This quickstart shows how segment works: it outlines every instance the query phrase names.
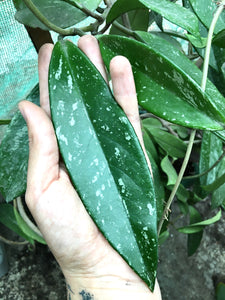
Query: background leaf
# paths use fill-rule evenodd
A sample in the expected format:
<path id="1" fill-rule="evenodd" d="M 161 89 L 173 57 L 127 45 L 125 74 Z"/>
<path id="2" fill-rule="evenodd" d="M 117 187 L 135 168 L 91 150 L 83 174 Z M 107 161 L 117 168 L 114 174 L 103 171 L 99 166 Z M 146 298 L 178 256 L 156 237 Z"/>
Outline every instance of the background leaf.
<path id="1" fill-rule="evenodd" d="M 58 26 L 62 28 L 66 28 L 71 26 L 81 21 L 87 17 L 82 11 L 75 7 L 63 1 L 59 0 L 31 0 L 40 11 L 49 21 Z M 27 7 L 22 0 L 14 0 L 14 4 L 17 10 L 15 17 L 17 21 L 21 23 L 34 28 L 38 27 L 44 30 L 49 30 L 49 28 L 47 27 L 40 21 L 34 15 Z"/>
<path id="2" fill-rule="evenodd" d="M 208 28 L 210 27 L 211 22 L 213 18 L 213 15 L 216 10 L 217 6 L 216 1 L 208 0 L 201 1 L 197 0 L 189 0 L 194 11 L 203 24 Z M 225 16 L 224 11 L 219 18 L 216 24 L 214 32 L 217 33 L 222 30 L 225 29 L 225 21 L 224 23 Z M 210 16 L 211 13 L 211 18 Z"/>
<path id="3" fill-rule="evenodd" d="M 52 118 L 62 156 L 73 183 L 90 215 L 109 242 L 148 285 L 152 290 L 155 282 L 157 259 L 157 222 L 155 196 L 152 179 L 140 144 L 132 126 L 124 113 L 114 99 L 105 81 L 95 67 L 81 50 L 68 41 L 61 41 L 56 44 L 53 50 L 49 73 L 49 87 Z"/>
<path id="4" fill-rule="evenodd" d="M 128 19 L 129 17 L 130 26 L 132 30 L 147 30 L 149 25 L 149 13 L 148 9 L 136 9 L 138 10 L 134 10 L 127 13 Z M 126 37 L 126 34 L 118 29 L 117 27 L 112 24 L 112 26 L 110 30 L 110 34 L 114 34 L 125 35 Z M 120 17 L 116 20 L 121 24 L 123 24 L 123 22 L 121 17 Z"/>
<path id="5" fill-rule="evenodd" d="M 201 75 L 201 71 L 174 47 L 162 39 L 153 35 L 137 32 L 142 37 L 148 37 L 151 42 L 151 46 L 147 46 L 142 43 L 123 37 L 113 36 L 102 36 L 98 37 L 104 62 L 108 66 L 111 59 L 116 55 L 125 55 L 129 60 L 133 69 L 139 103 L 143 108 L 162 118 L 174 123 L 190 127 L 202 129 L 220 130 L 224 127 L 219 122 L 225 119 L 225 100 L 212 83 L 208 81 L 207 86 L 206 93 L 203 93 L 200 87 Z"/>
<path id="6" fill-rule="evenodd" d="M 203 230 L 196 233 L 190 234 L 188 235 L 187 244 L 188 256 L 190 256 L 194 254 L 198 248 L 201 242 L 203 234 Z M 202 221 L 202 218 L 200 214 L 197 209 L 192 206 L 189 206 L 190 221 L 190 225 L 191 224 L 197 223 Z"/>
<path id="7" fill-rule="evenodd" d="M 176 183 L 177 177 L 177 173 L 168 157 L 169 156 L 165 156 L 162 160 L 161 162 L 161 166 L 162 170 L 166 173 L 167 177 L 168 177 L 167 186 L 172 185 L 174 185 Z"/>
<path id="8" fill-rule="evenodd" d="M 7 227 L 16 233 L 23 238 L 27 240 L 32 244 L 34 244 L 34 240 L 28 235 L 25 234 L 21 229 L 19 225 L 15 216 L 15 214 L 14 207 L 10 204 L 1 203 L 0 206 L 0 222 Z"/>
<path id="9" fill-rule="evenodd" d="M 24 193 L 26 189 L 27 175 L 27 167 L 29 154 L 28 135 L 26 123 L 23 118 L 20 112 L 17 112 L 13 118 L 0 145 L 0 190 L 3 196 L 7 202 L 11 201 Z M 39 100 L 39 88 L 37 85 L 26 98 L 27 100 L 38 104 Z"/>
<path id="10" fill-rule="evenodd" d="M 165 0 L 158 1 L 150 0 L 128 0 L 130 1 L 122 0 L 117 0 L 113 5 L 107 16 L 106 23 L 110 23 L 114 20 L 119 16 L 127 11 L 139 8 L 147 8 L 152 10 L 156 12 L 166 19 L 175 24 L 185 29 L 194 35 L 199 36 L 198 24 L 198 20 L 196 16 L 191 12 L 183 7 L 169 1 Z"/>
<path id="11" fill-rule="evenodd" d="M 206 171 L 218 160 L 221 155 L 223 151 L 222 147 L 223 147 L 221 139 L 211 132 L 205 131 L 203 134 L 201 146 L 200 158 L 199 163 L 199 172 L 200 174 Z M 217 171 L 219 166 L 217 166 L 214 168 L 209 172 L 205 175 L 200 177 L 200 181 L 201 185 L 207 185 L 211 183 L 215 180 L 217 175 Z"/>
<path id="12" fill-rule="evenodd" d="M 213 217 L 209 219 L 202 221 L 190 224 L 190 225 L 184 227 L 178 228 L 178 231 L 181 232 L 189 234 L 201 231 L 205 226 L 210 225 L 220 220 L 222 214 L 220 209 L 217 214 Z"/>

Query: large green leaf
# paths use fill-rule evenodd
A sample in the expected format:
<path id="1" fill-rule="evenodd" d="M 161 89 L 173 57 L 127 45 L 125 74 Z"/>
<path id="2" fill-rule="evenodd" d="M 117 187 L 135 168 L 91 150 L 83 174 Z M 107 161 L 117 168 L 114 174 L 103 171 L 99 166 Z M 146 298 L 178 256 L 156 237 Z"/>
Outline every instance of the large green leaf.
<path id="1" fill-rule="evenodd" d="M 205 131 L 203 135 L 201 147 L 199 166 L 199 172 L 200 174 L 206 171 L 218 160 L 222 153 L 223 152 L 222 147 L 223 147 L 221 139 L 211 132 Z M 210 184 L 216 179 L 217 175 L 218 167 L 220 166 L 217 166 L 205 175 L 200 177 L 200 181 L 201 185 L 206 185 Z"/>
<path id="2" fill-rule="evenodd" d="M 25 192 L 26 188 L 27 174 L 27 167 L 29 154 L 28 135 L 26 123 L 23 118 L 19 111 L 17 112 L 13 118 L 8 128 L 0 146 L 0 190 L 3 196 L 7 202 L 11 201 Z M 37 104 L 39 101 L 39 89 L 37 85 L 26 99 Z"/>
<path id="3" fill-rule="evenodd" d="M 100 74 L 85 55 L 74 45 L 68 41 L 61 41 L 55 45 L 50 63 L 49 86 L 52 118 L 62 156 L 73 183 L 90 215 L 109 242 L 146 283 L 153 290 L 156 275 L 157 255 L 157 223 L 155 196 L 152 180 L 142 149 L 133 129 L 126 116 L 114 99 L 106 83 Z"/>
<path id="4" fill-rule="evenodd" d="M 198 21 L 197 17 L 191 12 L 187 9 L 169 1 L 165 0 L 128 0 L 130 1 L 124 0 L 117 0 L 113 5 L 110 10 L 108 14 L 106 19 L 107 23 L 110 23 L 122 14 L 130 10 L 141 8 L 147 8 L 152 10 L 163 16 L 164 18 L 177 25 L 185 29 L 189 32 L 196 36 L 199 36 Z"/>
<path id="5" fill-rule="evenodd" d="M 71 26 L 77 23 L 86 18 L 86 15 L 82 11 L 75 7 L 63 1 L 59 0 L 31 0 L 34 4 L 47 19 L 54 24 L 62 28 L 66 28 Z M 38 27 L 44 30 L 49 30 L 40 20 L 36 18 L 32 12 L 28 9 L 23 0 L 14 0 L 14 4 L 17 10 L 15 17 L 17 21 L 21 23 L 34 28 Z"/>
<path id="6" fill-rule="evenodd" d="M 224 125 L 219 122 L 225 122 L 225 100 L 212 83 L 208 80 L 205 94 L 201 88 L 201 80 L 202 74 L 200 70 L 173 46 L 157 36 L 142 32 L 137 33 L 148 42 L 148 45 L 124 37 L 114 36 L 100 36 L 98 37 L 104 62 L 108 66 L 111 59 L 116 55 L 123 55 L 127 57 L 132 65 L 136 86 L 138 99 L 139 103 L 142 107 L 156 115 L 173 123 L 176 123 L 188 127 L 213 130 L 222 130 Z"/>
<path id="7" fill-rule="evenodd" d="M 189 0 L 194 11 L 203 24 L 208 28 L 209 28 L 213 18 L 215 12 L 217 7 L 216 1 L 208 0 L 201 1 L 199 0 Z M 217 33 L 222 30 L 225 29 L 225 24 L 224 19 L 225 15 L 223 12 L 217 21 L 214 32 Z"/>

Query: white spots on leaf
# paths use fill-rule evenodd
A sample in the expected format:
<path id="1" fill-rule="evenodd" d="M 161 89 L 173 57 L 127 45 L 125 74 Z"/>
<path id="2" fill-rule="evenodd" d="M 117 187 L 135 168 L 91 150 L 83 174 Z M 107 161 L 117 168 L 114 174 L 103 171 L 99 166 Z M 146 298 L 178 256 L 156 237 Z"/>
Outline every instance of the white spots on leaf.
<path id="1" fill-rule="evenodd" d="M 128 132 L 125 132 L 125 138 L 127 141 L 131 140 L 131 137 Z"/>
<path id="2" fill-rule="evenodd" d="M 99 178 L 95 175 L 92 180 L 92 183 L 95 183 L 98 179 Z"/>
<path id="3" fill-rule="evenodd" d="M 109 131 L 109 126 L 107 125 L 102 125 L 101 128 L 106 131 Z"/>
<path id="4" fill-rule="evenodd" d="M 115 156 L 118 158 L 120 155 L 120 151 L 116 146 L 115 148 Z"/>
<path id="5" fill-rule="evenodd" d="M 75 122 L 74 118 L 72 117 L 74 116 L 72 116 L 69 123 L 70 123 L 70 126 L 74 126 Z"/>
<path id="6" fill-rule="evenodd" d="M 54 91 L 56 89 L 56 85 L 54 85 L 53 88 Z"/>
<path id="7" fill-rule="evenodd" d="M 72 79 L 71 75 L 68 75 L 67 79 L 68 81 L 68 86 L 70 95 L 72 92 L 73 86 Z"/>
<path id="8" fill-rule="evenodd" d="M 72 161 L 72 157 L 73 157 L 71 153 L 68 153 L 68 160 L 71 161 Z"/>
<path id="9" fill-rule="evenodd" d="M 57 105 L 57 114 L 58 114 L 64 115 L 64 109 L 65 111 L 64 104 L 65 104 L 64 101 L 60 100 Z"/>
<path id="10" fill-rule="evenodd" d="M 123 117 L 119 117 L 119 119 L 121 122 L 122 123 L 127 124 L 128 123 L 128 119 L 124 116 Z"/>
<path id="11" fill-rule="evenodd" d="M 56 127 L 56 134 L 58 138 L 58 140 L 64 142 L 68 147 L 68 141 L 65 135 L 60 132 L 61 131 L 61 127 L 60 125 L 57 129 Z"/>
<path id="12" fill-rule="evenodd" d="M 72 110 L 74 111 L 77 110 L 78 106 L 78 103 L 74 103 L 72 106 Z"/>
<path id="13" fill-rule="evenodd" d="M 96 157 L 90 165 L 91 166 L 95 165 L 96 166 L 100 165 L 99 164 L 99 161 Z"/>
<path id="14" fill-rule="evenodd" d="M 148 206 L 147 207 L 149 211 L 149 213 L 152 217 L 153 215 L 155 211 L 155 210 L 150 203 L 146 205 Z"/>
<path id="15" fill-rule="evenodd" d="M 125 193 L 126 188 L 124 183 L 122 179 L 123 178 L 119 178 L 118 181 L 118 183 L 121 188 L 121 192 L 124 193 Z"/>
<path id="16" fill-rule="evenodd" d="M 59 66 L 55 74 L 55 79 L 58 80 L 60 79 L 62 71 L 62 56 L 59 61 Z"/>

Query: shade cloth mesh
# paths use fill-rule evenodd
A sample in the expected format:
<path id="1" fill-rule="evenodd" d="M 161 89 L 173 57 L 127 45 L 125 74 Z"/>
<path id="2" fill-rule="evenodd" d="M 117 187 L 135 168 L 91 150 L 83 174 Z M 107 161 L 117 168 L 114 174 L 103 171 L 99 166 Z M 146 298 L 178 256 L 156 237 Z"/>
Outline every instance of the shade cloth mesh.
<path id="1" fill-rule="evenodd" d="M 24 99 L 29 92 L 35 85 L 38 81 L 37 58 L 37 54 L 35 49 L 24 26 L 16 21 L 14 17 L 15 11 L 12 0 L 0 0 L 0 118 L 3 119 L 11 118 L 15 111 L 18 103 L 20 100 Z"/>

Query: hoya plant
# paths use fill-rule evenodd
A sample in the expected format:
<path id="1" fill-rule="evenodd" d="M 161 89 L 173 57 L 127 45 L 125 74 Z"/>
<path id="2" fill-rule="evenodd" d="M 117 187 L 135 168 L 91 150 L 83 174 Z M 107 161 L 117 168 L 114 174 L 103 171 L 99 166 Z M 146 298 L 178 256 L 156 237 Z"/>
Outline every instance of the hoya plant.
<path id="1" fill-rule="evenodd" d="M 156 275 L 158 246 L 168 238 L 171 224 L 181 233 L 187 234 L 187 248 L 188 256 L 194 254 L 200 244 L 205 227 L 219 220 L 225 207 L 225 152 L 224 148 L 225 136 L 225 45 L 224 41 L 225 25 L 224 1 L 200 0 L 171 1 L 167 0 L 84 0 L 14 0 L 16 11 L 15 17 L 17 21 L 27 26 L 41 29 L 43 35 L 48 31 L 58 33 L 58 39 L 53 50 L 49 71 L 49 88 L 52 119 L 58 141 L 60 152 L 73 184 L 92 218 L 106 238 L 141 278 L 153 289 Z M 6 126 L 6 120 L 0 120 L 0 124 L 8 128 L 0 146 L 0 190 L 6 202 L 0 205 L 0 221 L 26 239 L 32 244 L 36 241 L 46 243 L 39 231 L 27 215 L 23 200 L 25 191 L 29 148 L 26 123 L 18 111 Z M 144 154 L 132 127 L 121 108 L 117 105 L 111 91 L 95 67 L 78 48 L 75 43 L 68 41 L 68 36 L 81 36 L 86 34 L 94 35 L 98 40 L 103 59 L 107 69 L 112 58 L 117 55 L 122 55 L 128 58 L 132 66 L 136 87 L 145 146 L 152 166 L 152 175 L 149 171 Z M 176 201 L 182 215 L 188 217 L 189 222 L 182 227 L 176 226 L 176 220 L 171 220 L 170 209 L 172 201 Z M 201 216 L 197 203 L 210 201 L 214 216 Z M 37 85 L 26 98 L 38 105 L 40 99 Z M 87 172 L 83 172 L 85 164 L 93 165 Z M 80 149 L 81 144 L 85 150 Z"/>

